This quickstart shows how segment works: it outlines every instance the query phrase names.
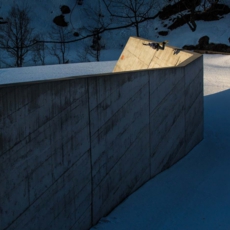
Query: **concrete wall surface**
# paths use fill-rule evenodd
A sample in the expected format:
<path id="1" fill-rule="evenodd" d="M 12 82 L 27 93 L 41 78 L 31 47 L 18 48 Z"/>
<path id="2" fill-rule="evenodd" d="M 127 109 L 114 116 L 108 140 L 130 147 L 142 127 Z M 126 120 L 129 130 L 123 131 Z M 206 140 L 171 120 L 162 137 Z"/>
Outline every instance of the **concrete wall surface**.
<path id="1" fill-rule="evenodd" d="M 129 195 L 151 178 L 172 165 L 189 152 L 203 137 L 203 61 L 202 56 L 184 66 L 164 69 L 152 69 L 130 72 L 112 73 L 103 75 L 48 82 L 9 85 L 0 87 L 0 226 L 1 230 L 13 230 L 31 229 L 35 230 L 70 229 L 88 229 Z"/>
<path id="2" fill-rule="evenodd" d="M 191 59 L 195 59 L 201 56 L 200 54 L 184 50 L 171 46 L 167 44 L 164 49 L 165 50 L 159 49 L 160 50 L 154 49 L 147 44 L 156 42 L 138 37 L 130 37 L 119 58 L 114 68 L 113 72 L 117 72 L 134 70 L 147 69 L 165 67 L 170 67 L 182 65 L 186 60 Z"/>

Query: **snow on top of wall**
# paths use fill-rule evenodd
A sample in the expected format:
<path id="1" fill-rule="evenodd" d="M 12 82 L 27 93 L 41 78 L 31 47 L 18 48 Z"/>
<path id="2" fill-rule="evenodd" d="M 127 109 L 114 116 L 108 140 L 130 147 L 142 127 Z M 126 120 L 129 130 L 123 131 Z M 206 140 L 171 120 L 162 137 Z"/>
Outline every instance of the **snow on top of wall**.
<path id="1" fill-rule="evenodd" d="M 28 82 L 32 82 L 48 80 L 59 79 L 78 76 L 84 76 L 96 74 L 108 73 L 112 72 L 115 65 L 117 61 L 107 61 L 103 62 L 93 62 L 81 63 L 67 64 L 57 65 L 35 66 L 30 67 L 12 68 L 0 69 L 0 85 L 19 83 Z"/>

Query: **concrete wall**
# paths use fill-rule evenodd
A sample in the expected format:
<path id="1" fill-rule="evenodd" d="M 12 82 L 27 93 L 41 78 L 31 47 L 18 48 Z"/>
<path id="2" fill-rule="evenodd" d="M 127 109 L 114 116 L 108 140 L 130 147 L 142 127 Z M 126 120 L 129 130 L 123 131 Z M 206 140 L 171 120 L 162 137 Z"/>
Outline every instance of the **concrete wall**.
<path id="1" fill-rule="evenodd" d="M 0 88 L 0 229 L 12 230 L 31 229 L 35 230 L 40 229 L 87 229 L 110 211 L 145 182 L 173 164 L 188 153 L 203 137 L 203 58 L 199 58 L 185 66 L 173 68 L 106 74 L 102 76 L 96 76 L 58 81 L 4 86 Z"/>
<path id="2" fill-rule="evenodd" d="M 147 69 L 163 67 L 171 67 L 181 65 L 185 61 L 190 58 L 195 59 L 201 56 L 201 55 L 193 52 L 187 51 L 168 45 L 166 45 L 164 50 L 159 49 L 159 50 L 154 49 L 148 45 L 143 45 L 149 43 L 156 42 L 138 37 L 130 37 L 119 58 L 114 68 L 113 72 L 117 72 L 134 70 Z"/>
<path id="3" fill-rule="evenodd" d="M 23 85 L 18 85 L 0 88 L 1 107 L 0 124 L 1 135 L 0 140 L 0 208 L 1 213 L 0 218 L 0 229 L 69 229 L 73 226 L 76 229 L 85 229 L 90 226 L 91 212 L 91 175 L 88 97 L 87 79 Z"/>

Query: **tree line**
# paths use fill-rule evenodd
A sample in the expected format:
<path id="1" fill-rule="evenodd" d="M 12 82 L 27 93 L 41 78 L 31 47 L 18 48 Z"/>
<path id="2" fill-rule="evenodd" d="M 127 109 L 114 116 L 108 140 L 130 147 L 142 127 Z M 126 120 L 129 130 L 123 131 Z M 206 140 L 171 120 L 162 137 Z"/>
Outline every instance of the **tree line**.
<path id="1" fill-rule="evenodd" d="M 162 11 L 162 5 L 159 4 L 161 0 L 99 0 L 97 8 L 87 8 L 85 13 L 90 15 L 91 20 L 86 23 L 84 33 L 76 32 L 74 34 L 70 34 L 67 29 L 69 23 L 64 23 L 61 25 L 53 25 L 52 29 L 46 37 L 35 33 L 31 25 L 30 11 L 28 7 L 24 7 L 20 8 L 19 5 L 12 6 L 7 17 L 1 24 L 0 20 L 0 48 L 8 54 L 9 59 L 1 60 L 1 62 L 8 66 L 22 67 L 29 52 L 32 59 L 35 64 L 39 63 L 44 65 L 47 57 L 47 52 L 51 55 L 56 58 L 58 63 L 68 63 L 67 54 L 69 43 L 77 42 L 91 38 L 92 44 L 85 48 L 85 56 L 90 55 L 99 62 L 100 52 L 104 45 L 101 42 L 101 38 L 102 34 L 108 31 L 117 30 L 131 27 L 135 27 L 135 35 L 140 36 L 140 24 L 149 20 L 154 20 Z M 191 17 L 186 22 L 192 31 L 196 31 L 196 24 L 195 19 L 196 9 L 198 5 L 204 6 L 203 7 L 204 12 L 209 7 L 219 2 L 219 0 L 165 0 L 164 10 L 169 5 L 180 3 L 180 7 L 184 7 L 191 12 Z M 182 13 L 178 16 L 183 17 Z M 7 62 L 11 59 L 11 63 Z"/>

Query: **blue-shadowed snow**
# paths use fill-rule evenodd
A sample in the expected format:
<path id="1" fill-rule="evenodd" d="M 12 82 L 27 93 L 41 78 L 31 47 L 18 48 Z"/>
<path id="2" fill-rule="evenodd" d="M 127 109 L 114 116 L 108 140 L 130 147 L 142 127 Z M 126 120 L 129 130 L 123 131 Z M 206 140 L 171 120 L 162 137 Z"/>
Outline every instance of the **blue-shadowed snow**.
<path id="1" fill-rule="evenodd" d="M 19 83 L 26 82 L 30 82 L 48 80 L 68 78 L 69 77 L 84 76 L 96 74 L 108 73 L 112 72 L 115 65 L 117 61 L 106 61 L 104 62 L 92 62 L 84 63 L 68 64 L 56 65 L 38 66 L 28 67 L 16 68 L 12 68 L 0 69 L 0 85 Z"/>

